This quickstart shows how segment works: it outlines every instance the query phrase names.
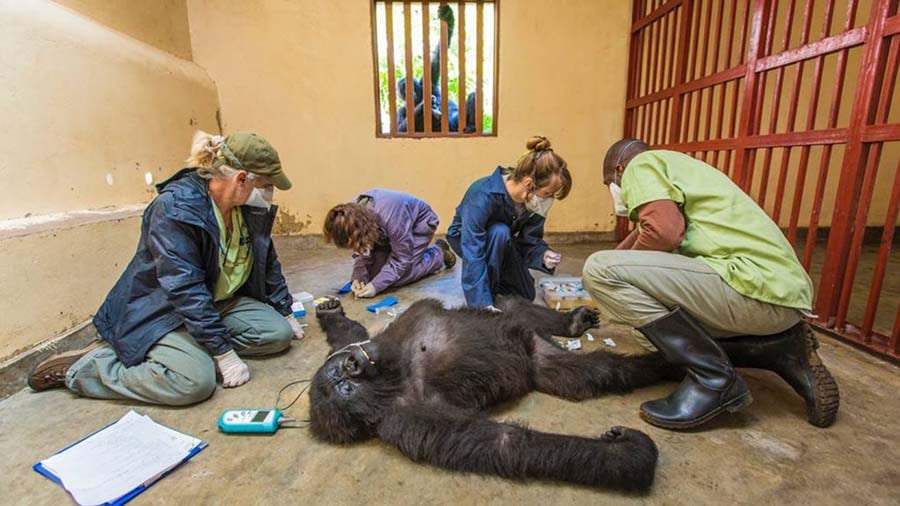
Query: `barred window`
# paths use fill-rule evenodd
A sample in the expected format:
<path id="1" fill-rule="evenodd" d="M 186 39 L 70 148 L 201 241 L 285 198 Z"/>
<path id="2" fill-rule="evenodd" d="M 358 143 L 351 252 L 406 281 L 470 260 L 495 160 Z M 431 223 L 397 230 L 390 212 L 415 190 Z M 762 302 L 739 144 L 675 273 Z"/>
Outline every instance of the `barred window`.
<path id="1" fill-rule="evenodd" d="M 462 0 L 450 2 L 398 0 L 372 0 L 373 42 L 373 61 L 375 69 L 376 137 L 448 137 L 493 136 L 497 134 L 497 112 L 498 0 Z M 415 100 L 410 104 L 406 98 L 411 96 Z"/>

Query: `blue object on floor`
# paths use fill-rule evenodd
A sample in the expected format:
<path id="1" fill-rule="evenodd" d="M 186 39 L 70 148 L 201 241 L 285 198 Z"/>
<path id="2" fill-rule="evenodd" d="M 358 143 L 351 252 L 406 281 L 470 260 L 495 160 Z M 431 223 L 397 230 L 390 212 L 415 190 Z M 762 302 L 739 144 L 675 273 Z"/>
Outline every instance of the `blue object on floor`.
<path id="1" fill-rule="evenodd" d="M 375 313 L 378 308 L 387 307 L 397 304 L 398 300 L 395 296 L 390 296 L 377 303 L 367 306 L 366 309 L 370 312 Z"/>
<path id="2" fill-rule="evenodd" d="M 342 295 L 350 292 L 351 291 L 352 281 L 348 281 L 345 285 L 340 288 L 336 290 L 337 293 Z"/>

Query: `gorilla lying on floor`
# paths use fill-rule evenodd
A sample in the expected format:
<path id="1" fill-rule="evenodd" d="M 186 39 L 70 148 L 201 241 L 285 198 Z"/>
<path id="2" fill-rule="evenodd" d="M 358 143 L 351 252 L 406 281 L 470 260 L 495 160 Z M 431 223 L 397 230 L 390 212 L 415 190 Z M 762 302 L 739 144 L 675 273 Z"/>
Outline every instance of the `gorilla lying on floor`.
<path id="1" fill-rule="evenodd" d="M 503 298 L 496 303 L 503 313 L 482 309 L 447 309 L 433 299 L 416 302 L 382 333 L 370 339 L 364 326 L 346 317 L 337 299 L 318 305 L 316 313 L 332 351 L 314 377 L 310 393 L 310 428 L 316 437 L 331 443 L 347 443 L 375 437 L 395 446 L 413 460 L 449 469 L 520 479 L 532 478 L 565 481 L 592 486 L 644 491 L 652 485 L 658 453 L 653 440 L 636 430 L 615 426 L 597 439 L 539 432 L 520 425 L 491 421 L 483 410 L 535 390 L 571 400 L 589 399 L 607 392 L 622 392 L 659 381 L 670 368 L 660 355 L 623 356 L 600 350 L 580 355 L 560 349 L 549 336 L 578 336 L 598 323 L 594 310 L 582 306 L 565 315 L 519 298 Z"/>

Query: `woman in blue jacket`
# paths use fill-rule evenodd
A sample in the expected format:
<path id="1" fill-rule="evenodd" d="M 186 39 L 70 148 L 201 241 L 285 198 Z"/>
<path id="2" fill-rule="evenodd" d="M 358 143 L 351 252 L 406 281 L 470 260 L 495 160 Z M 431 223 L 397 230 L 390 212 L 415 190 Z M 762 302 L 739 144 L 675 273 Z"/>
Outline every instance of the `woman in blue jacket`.
<path id="1" fill-rule="evenodd" d="M 447 233 L 448 242 L 462 260 L 462 284 L 467 306 L 494 308 L 494 297 L 499 294 L 519 295 L 530 300 L 535 298 L 534 280 L 528 269 L 539 270 L 553 274 L 561 256 L 551 250 L 543 238 L 545 217 L 554 199 L 564 199 L 571 189 L 572 179 L 564 159 L 552 150 L 550 140 L 538 136 L 530 138 L 526 145 L 527 149 L 514 168 L 497 167 L 492 175 L 475 181 L 466 192 Z"/>
<path id="2" fill-rule="evenodd" d="M 250 380 L 250 370 L 239 356 L 261 356 L 283 351 L 304 332 L 291 313 L 291 298 L 270 235 L 277 207 L 271 205 L 273 187 L 286 191 L 292 185 L 284 173 L 276 150 L 260 136 L 237 132 L 224 138 L 197 132 L 187 167 L 156 187 L 160 194 L 145 208 L 137 252 L 94 317 L 94 324 L 103 341 L 97 341 L 86 348 L 53 356 L 37 365 L 27 380 L 35 391 L 64 386 L 85 397 L 134 400 L 162 405 L 184 405 L 202 401 L 214 393 L 218 371 L 224 387 L 237 387 Z"/>

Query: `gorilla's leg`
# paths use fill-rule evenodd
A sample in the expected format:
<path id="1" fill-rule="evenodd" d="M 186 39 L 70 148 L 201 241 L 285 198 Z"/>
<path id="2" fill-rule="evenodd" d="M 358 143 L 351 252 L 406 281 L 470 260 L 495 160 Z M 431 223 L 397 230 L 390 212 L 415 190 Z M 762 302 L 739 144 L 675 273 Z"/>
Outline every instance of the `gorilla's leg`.
<path id="1" fill-rule="evenodd" d="M 542 339 L 535 339 L 534 366 L 534 383 L 537 390 L 551 395 L 576 401 L 597 397 L 608 392 L 623 393 L 636 388 L 653 384 L 665 379 L 676 379 L 683 376 L 683 372 L 666 362 L 660 353 L 637 355 L 625 355 L 599 350 L 584 354 L 562 351 L 550 346 Z"/>
<path id="2" fill-rule="evenodd" d="M 567 313 L 562 313 L 546 307 L 537 305 L 521 297 L 515 296 L 498 296 L 495 301 L 498 308 L 507 313 L 521 325 L 532 329 L 543 337 L 547 337 L 551 335 L 573 337 L 579 336 L 589 329 L 596 327 L 599 323 L 598 313 L 592 308 L 585 306 L 578 307 Z"/>
<path id="3" fill-rule="evenodd" d="M 638 431 L 616 426 L 597 439 L 545 433 L 508 423 L 499 423 L 482 416 L 469 417 L 456 411 L 432 405 L 411 405 L 392 411 L 381 422 L 376 432 L 382 440 L 393 445 L 414 461 L 428 463 L 445 469 L 494 475 L 511 479 L 546 479 L 627 490 L 646 491 L 652 485 L 658 454 L 656 446 L 648 436 Z"/>
<path id="4" fill-rule="evenodd" d="M 354 342 L 358 342 L 368 340 L 369 336 L 367 330 L 359 323 L 346 317 L 339 299 L 332 299 L 318 305 L 316 309 L 316 315 L 321 327 L 326 333 L 326 339 L 332 349 L 340 348 Z"/>

